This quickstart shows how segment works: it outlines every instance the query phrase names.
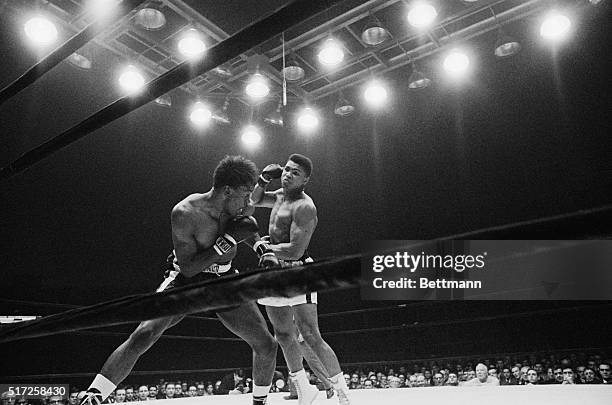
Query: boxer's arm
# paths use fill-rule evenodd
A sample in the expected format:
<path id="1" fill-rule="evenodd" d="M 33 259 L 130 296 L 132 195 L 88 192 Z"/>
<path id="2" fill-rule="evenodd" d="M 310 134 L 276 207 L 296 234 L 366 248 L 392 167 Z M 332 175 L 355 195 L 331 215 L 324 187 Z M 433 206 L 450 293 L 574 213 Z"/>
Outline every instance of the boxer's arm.
<path id="1" fill-rule="evenodd" d="M 267 190 L 259 184 L 256 184 L 253 191 L 251 195 L 251 200 L 252 204 L 256 207 L 263 207 L 272 208 L 276 200 L 276 192 L 265 191 Z"/>
<path id="2" fill-rule="evenodd" d="M 311 238 L 317 224 L 317 215 L 315 206 L 311 204 L 302 204 L 295 208 L 293 215 L 290 233 L 290 241 L 287 243 L 274 244 L 270 246 L 272 250 L 280 260 L 297 260 L 302 256 L 308 247 Z"/>
<path id="3" fill-rule="evenodd" d="M 219 255 L 216 250 L 212 247 L 198 252 L 198 249 L 194 233 L 194 225 L 189 212 L 179 208 L 175 208 L 172 212 L 171 218 L 172 228 L 172 236 L 175 254 L 177 262 L 182 274 L 187 277 L 191 277 L 214 264 L 228 262 L 232 260 L 236 252 L 236 247 L 231 248 L 226 254 Z"/>

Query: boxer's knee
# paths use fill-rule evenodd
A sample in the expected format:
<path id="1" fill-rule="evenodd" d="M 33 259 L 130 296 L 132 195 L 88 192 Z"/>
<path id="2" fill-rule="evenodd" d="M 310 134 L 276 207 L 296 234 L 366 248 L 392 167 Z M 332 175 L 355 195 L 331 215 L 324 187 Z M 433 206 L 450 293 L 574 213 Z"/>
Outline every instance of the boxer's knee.
<path id="1" fill-rule="evenodd" d="M 160 337 L 166 329 L 166 323 L 152 322 L 147 321 L 140 324 L 130 336 L 128 341 L 131 348 L 139 352 L 144 352 L 154 344 Z"/>
<path id="2" fill-rule="evenodd" d="M 295 330 L 293 328 L 289 329 L 275 330 L 275 336 L 277 341 L 282 345 L 290 344 L 291 343 L 296 339 L 296 335 Z"/>
<path id="3" fill-rule="evenodd" d="M 251 348 L 256 354 L 266 356 L 276 356 L 277 348 L 279 343 L 269 334 L 265 335 L 267 336 L 263 336 L 254 340 L 250 344 Z"/>

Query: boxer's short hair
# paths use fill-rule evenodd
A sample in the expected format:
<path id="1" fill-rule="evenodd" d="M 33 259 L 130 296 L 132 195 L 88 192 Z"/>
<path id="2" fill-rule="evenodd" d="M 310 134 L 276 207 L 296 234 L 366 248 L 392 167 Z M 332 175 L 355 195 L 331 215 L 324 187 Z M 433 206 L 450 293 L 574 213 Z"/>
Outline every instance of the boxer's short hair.
<path id="1" fill-rule="evenodd" d="M 312 172 L 313 166 L 311 159 L 303 155 L 295 153 L 290 156 L 289 156 L 288 160 L 292 161 L 301 166 L 304 170 L 307 177 L 311 177 L 310 176 Z"/>
<path id="2" fill-rule="evenodd" d="M 256 165 L 251 161 L 241 156 L 225 156 L 219 163 L 215 169 L 213 175 L 213 187 L 216 188 L 227 186 L 234 188 L 242 186 L 252 187 L 257 182 L 258 172 Z"/>

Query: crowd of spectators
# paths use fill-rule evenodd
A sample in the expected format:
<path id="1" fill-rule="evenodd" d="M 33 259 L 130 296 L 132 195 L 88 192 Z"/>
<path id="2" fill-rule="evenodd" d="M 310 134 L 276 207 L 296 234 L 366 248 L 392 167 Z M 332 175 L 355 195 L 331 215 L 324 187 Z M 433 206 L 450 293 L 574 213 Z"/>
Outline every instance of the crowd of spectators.
<path id="1" fill-rule="evenodd" d="M 494 359 L 460 359 L 410 363 L 396 367 L 382 366 L 375 368 L 368 366 L 347 367 L 344 371 L 350 371 L 344 375 L 350 389 L 421 388 L 425 387 L 475 385 L 527 385 L 550 384 L 612 384 L 612 379 L 610 359 L 600 354 L 573 353 L 568 355 L 531 355 L 522 357 L 510 356 Z M 118 387 L 105 402 L 116 403 L 229 394 L 248 394 L 252 388 L 252 379 L 244 374 L 243 370 L 239 369 L 215 381 L 166 381 L 162 379 L 155 383 Z M 16 397 L 7 392 L 2 393 L 2 405 L 78 405 L 78 389 L 74 387 L 68 398 L 51 396 L 43 400 L 31 400 Z M 291 392 L 291 383 L 282 372 L 276 371 L 271 392 Z M 320 390 L 326 390 L 314 374 L 307 372 L 312 384 L 318 386 Z"/>

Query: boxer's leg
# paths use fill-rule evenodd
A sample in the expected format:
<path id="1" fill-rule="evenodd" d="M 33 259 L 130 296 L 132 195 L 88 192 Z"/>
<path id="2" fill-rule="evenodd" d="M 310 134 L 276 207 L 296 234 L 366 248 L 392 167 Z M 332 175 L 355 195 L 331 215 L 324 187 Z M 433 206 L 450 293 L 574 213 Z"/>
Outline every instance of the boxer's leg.
<path id="1" fill-rule="evenodd" d="M 253 404 L 264 404 L 272 383 L 273 376 L 276 365 L 277 347 L 277 342 L 270 333 L 264 318 L 255 302 L 248 302 L 233 310 L 216 313 L 218 317 L 225 326 L 233 333 L 247 342 L 252 349 L 253 353 Z"/>

